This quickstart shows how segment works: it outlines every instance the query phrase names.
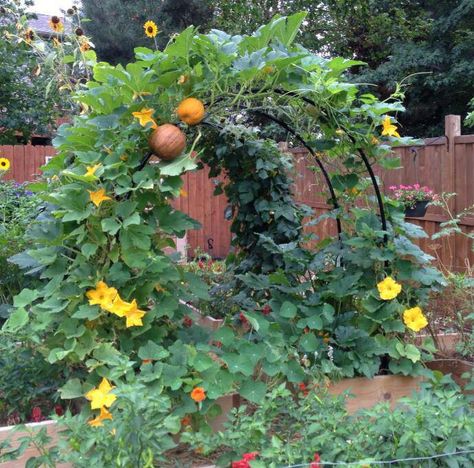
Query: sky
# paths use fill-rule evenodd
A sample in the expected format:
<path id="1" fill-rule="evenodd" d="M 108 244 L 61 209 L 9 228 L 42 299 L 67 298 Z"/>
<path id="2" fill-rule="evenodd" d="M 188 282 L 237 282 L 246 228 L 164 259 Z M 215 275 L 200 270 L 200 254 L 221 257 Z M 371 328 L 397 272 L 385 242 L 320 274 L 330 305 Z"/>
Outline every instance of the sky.
<path id="1" fill-rule="evenodd" d="M 61 13 L 61 9 L 65 10 L 70 7 L 75 3 L 79 3 L 72 0 L 34 0 L 35 4 L 28 10 L 38 13 L 43 13 L 51 15 L 59 14 Z"/>

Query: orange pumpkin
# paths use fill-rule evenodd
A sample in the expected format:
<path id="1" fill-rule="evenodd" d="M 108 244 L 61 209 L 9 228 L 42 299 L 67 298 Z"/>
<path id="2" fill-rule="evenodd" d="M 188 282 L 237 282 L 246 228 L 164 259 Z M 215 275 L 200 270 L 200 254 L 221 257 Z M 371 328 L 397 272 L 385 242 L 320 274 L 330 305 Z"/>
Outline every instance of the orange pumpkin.
<path id="1" fill-rule="evenodd" d="M 197 124 L 202 121 L 205 115 L 205 109 L 203 104 L 200 100 L 191 97 L 183 100 L 179 105 L 176 112 L 180 120 L 185 123 L 192 126 Z"/>
<path id="2" fill-rule="evenodd" d="M 149 141 L 149 145 L 154 154 L 163 160 L 169 161 L 173 160 L 182 154 L 186 146 L 186 139 L 185 135 L 177 126 L 170 124 L 164 124 L 157 127 L 150 136 Z"/>

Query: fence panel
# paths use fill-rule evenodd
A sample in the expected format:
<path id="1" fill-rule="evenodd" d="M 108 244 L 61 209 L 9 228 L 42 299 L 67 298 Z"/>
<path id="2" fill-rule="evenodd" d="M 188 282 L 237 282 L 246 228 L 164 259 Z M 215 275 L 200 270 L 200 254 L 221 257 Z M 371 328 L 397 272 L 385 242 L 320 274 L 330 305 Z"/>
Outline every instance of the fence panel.
<path id="1" fill-rule="evenodd" d="M 389 195 L 391 185 L 420 183 L 428 186 L 438 193 L 448 191 L 458 193 L 451 205 L 454 214 L 474 205 L 474 135 L 449 135 L 444 137 L 426 139 L 424 145 L 397 148 L 393 150 L 401 159 L 402 168 L 398 170 L 384 171 L 376 169 L 383 191 Z M 230 222 L 223 217 L 227 202 L 225 195 L 214 196 L 213 191 L 219 179 L 209 177 L 209 170 L 205 169 L 184 175 L 184 194 L 173 202 L 174 207 L 183 211 L 203 225 L 201 229 L 188 232 L 188 242 L 191 254 L 198 247 L 216 257 L 225 257 L 229 252 L 231 243 Z M 294 192 L 296 200 L 311 207 L 315 217 L 325 213 L 331 208 L 327 204 L 329 194 L 322 177 L 304 149 L 298 148 L 289 151 L 294 157 Z M 45 161 L 46 157 L 54 155 L 54 148 L 50 146 L 21 146 L 0 146 L 0 157 L 7 157 L 11 163 L 11 170 L 6 174 L 6 178 L 21 182 L 34 180 L 40 173 L 40 167 Z M 438 258 L 439 262 L 450 269 L 461 271 L 465 270 L 467 265 L 474 265 L 474 255 L 471 248 L 472 241 L 462 236 L 458 236 L 433 241 L 429 238 L 419 241 L 420 247 L 428 253 Z M 410 219 L 410 221 L 421 226 L 430 236 L 439 230 L 439 225 L 447 219 L 439 208 L 430 207 L 424 218 Z M 318 239 L 336 236 L 335 220 L 328 219 L 311 229 Z M 461 228 L 466 232 L 474 232 L 474 216 L 463 218 Z M 447 124 L 452 121 L 448 115 Z"/>

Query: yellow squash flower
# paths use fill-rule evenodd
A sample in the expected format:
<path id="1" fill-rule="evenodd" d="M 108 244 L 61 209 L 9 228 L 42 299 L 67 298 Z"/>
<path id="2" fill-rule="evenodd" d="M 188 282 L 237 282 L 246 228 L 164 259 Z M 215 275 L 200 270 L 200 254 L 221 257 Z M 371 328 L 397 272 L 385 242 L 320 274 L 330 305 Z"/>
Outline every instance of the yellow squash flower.
<path id="1" fill-rule="evenodd" d="M 86 168 L 87 170 L 85 174 L 83 175 L 87 176 L 91 176 L 95 175 L 95 173 L 101 166 L 100 162 L 99 164 L 98 164 L 91 166 L 87 166 Z"/>
<path id="2" fill-rule="evenodd" d="M 9 170 L 10 166 L 10 161 L 6 158 L 2 158 L 4 157 L 0 158 L 0 171 L 5 171 Z"/>
<path id="3" fill-rule="evenodd" d="M 380 298 L 384 300 L 391 300 L 397 297 L 402 290 L 402 286 L 398 283 L 391 277 L 387 277 L 376 285 L 380 294 Z"/>
<path id="4" fill-rule="evenodd" d="M 137 305 L 135 298 L 130 305 L 129 309 L 125 312 L 124 316 L 126 317 L 126 327 L 128 328 L 134 326 L 143 326 L 142 318 L 145 314 L 145 312 L 139 309 Z"/>
<path id="5" fill-rule="evenodd" d="M 157 128 L 157 124 L 156 123 L 152 117 L 153 112 L 154 114 L 154 109 L 148 108 L 143 108 L 141 111 L 137 112 L 133 112 L 132 115 L 139 120 L 140 125 L 144 127 L 149 123 L 153 124 L 152 125 L 151 128 Z"/>
<path id="6" fill-rule="evenodd" d="M 144 27 L 145 33 L 149 38 L 154 38 L 158 34 L 158 30 L 157 26 L 154 22 L 149 20 L 150 21 L 146 21 L 143 27 Z"/>
<path id="7" fill-rule="evenodd" d="M 119 317 L 124 317 L 126 314 L 131 308 L 131 304 L 125 301 L 117 294 L 117 295 L 113 301 L 112 305 L 107 309 L 109 312 L 114 314 L 118 316 Z"/>
<path id="8" fill-rule="evenodd" d="M 103 378 L 101 382 L 97 388 L 94 388 L 88 392 L 85 396 L 91 403 L 91 409 L 99 409 L 103 407 L 109 407 L 113 404 L 117 397 L 114 394 L 110 393 L 114 387 L 110 384 L 106 378 Z"/>
<path id="9" fill-rule="evenodd" d="M 105 190 L 106 189 L 102 188 L 95 191 L 88 191 L 90 195 L 90 199 L 98 208 L 102 202 L 107 200 L 111 200 L 111 197 L 105 195 Z"/>
<path id="10" fill-rule="evenodd" d="M 91 426 L 95 427 L 102 426 L 105 419 L 108 419 L 113 420 L 112 415 L 105 407 L 101 407 L 100 409 L 100 413 L 96 418 L 89 421 L 88 424 Z"/>
<path id="11" fill-rule="evenodd" d="M 397 127 L 391 123 L 391 120 L 389 116 L 385 116 L 387 117 L 383 120 L 382 126 L 383 125 L 382 135 L 400 137 L 400 136 L 397 130 Z"/>
<path id="12" fill-rule="evenodd" d="M 403 314 L 403 320 L 406 326 L 413 331 L 417 332 L 424 328 L 428 325 L 428 322 L 420 307 L 419 306 L 408 309 L 406 309 Z"/>
<path id="13" fill-rule="evenodd" d="M 109 311 L 113 306 L 114 301 L 118 295 L 117 289 L 110 287 L 103 281 L 99 281 L 96 286 L 96 289 L 90 290 L 86 292 L 86 295 L 89 300 L 89 305 L 98 305 L 105 310 Z"/>

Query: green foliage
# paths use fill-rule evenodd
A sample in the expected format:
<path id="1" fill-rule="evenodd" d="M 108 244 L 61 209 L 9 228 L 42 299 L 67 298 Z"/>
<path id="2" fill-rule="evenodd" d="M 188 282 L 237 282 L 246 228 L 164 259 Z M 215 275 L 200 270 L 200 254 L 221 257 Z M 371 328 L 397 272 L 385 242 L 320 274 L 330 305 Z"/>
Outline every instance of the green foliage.
<path id="1" fill-rule="evenodd" d="M 10 257 L 24 250 L 29 243 L 25 236 L 26 231 L 36 215 L 41 199 L 28 190 L 26 185 L 0 179 L 0 198 L 1 202 L 0 211 L 0 269 L 2 273 L 0 281 L 0 322 L 7 318 L 10 309 L 13 303 L 13 297 L 31 283 L 31 277 L 26 277 L 20 272 L 19 267 L 7 261 Z"/>
<path id="2" fill-rule="evenodd" d="M 219 459 L 217 466 L 228 466 L 231 460 L 239 460 L 243 453 L 258 452 L 258 456 L 251 466 L 268 468 L 312 462 L 315 453 L 319 454 L 323 466 L 325 462 L 356 463 L 367 466 L 373 461 L 390 460 L 417 457 L 428 457 L 438 454 L 472 450 L 474 439 L 473 413 L 466 398 L 453 387 L 437 384 L 432 387 L 425 384 L 425 388 L 412 396 L 401 400 L 395 410 L 391 411 L 387 402 L 353 415 L 347 413 L 343 397 L 332 397 L 319 390 L 311 390 L 307 396 L 301 391 L 294 395 L 283 385 L 267 393 L 255 410 L 251 411 L 245 405 L 235 410 L 224 431 L 210 437 L 201 433 L 185 432 L 181 438 L 202 449 L 207 453 L 217 449 L 226 451 Z M 474 461 L 473 454 L 462 454 L 431 460 L 432 466 L 467 466 Z"/>
<path id="3" fill-rule="evenodd" d="M 52 184 L 40 195 L 48 204 L 33 235 L 34 245 L 15 259 L 17 264 L 40 275 L 41 283 L 15 297 L 15 311 L 3 328 L 12 332 L 25 331 L 33 341 L 41 343 L 48 363 L 64 365 L 75 370 L 60 391 L 64 398 L 79 398 L 107 378 L 116 386 L 117 401 L 109 408 L 118 425 L 124 414 L 119 441 L 110 458 L 147 463 L 160 458 L 163 447 L 143 438 L 146 453 L 130 441 L 139 436 L 134 428 L 156 423 L 153 416 L 145 422 L 147 404 L 156 405 L 156 418 L 174 421 L 190 412 L 204 431 L 209 431 L 208 421 L 219 412 L 214 400 L 237 390 L 256 404 L 270 388 L 283 381 L 298 383 L 322 376 L 376 375 L 381 369 L 408 375 L 423 373 L 422 359 L 431 355 L 404 341 L 403 309 L 426 303 L 429 290 L 440 286 L 440 274 L 428 265 L 431 259 L 409 240 L 426 235 L 419 228 L 405 222 L 400 205 L 387 199 L 388 229 L 382 229 L 367 182 L 363 158 L 392 167 L 398 163 L 390 160 L 391 144 L 410 144 L 412 139 L 385 136 L 380 129 L 388 114 L 404 110 L 396 98 L 381 102 L 342 78 L 346 70 L 359 62 L 337 58 L 325 60 L 292 43 L 306 15 L 302 13 L 270 22 L 251 36 L 232 36 L 217 30 L 203 36 L 190 27 L 174 38 L 163 51 L 136 48 L 137 61 L 124 66 L 99 63 L 94 66 L 93 79 L 74 98 L 89 111 L 61 128 L 55 142 L 59 154 L 44 169 Z M 164 253 L 175 237 L 199 225 L 170 205 L 183 186 L 181 175 L 205 163 L 209 164 L 212 176 L 227 175 L 221 188 L 232 203 L 234 243 L 238 250 L 231 268 L 236 274 L 233 302 L 241 309 L 238 315 L 231 308 L 222 327 L 212 331 L 186 319 L 196 312 L 187 305 L 212 300 L 204 281 Z M 272 114 L 277 108 L 285 125 L 291 125 L 317 151 L 325 150 L 338 168 L 333 175 L 336 198 L 347 201 L 351 189 L 365 194 L 367 206 L 345 203 L 327 215 L 331 222 L 338 215 L 345 232 L 311 250 L 304 247 L 303 218 L 312 214 L 293 200 L 290 160 L 271 139 L 262 138 L 254 115 Z M 176 123 L 176 106 L 189 95 L 205 103 L 206 116 L 199 126 L 179 124 L 189 141 L 183 154 L 171 163 L 148 164 L 150 124 L 143 127 L 132 114 L 149 108 L 158 123 Z M 393 276 L 403 289 L 398 296 L 383 301 L 376 284 L 387 276 Z M 94 455 L 101 464 L 108 446 L 99 441 Z M 192 390 L 201 387 L 207 396 L 202 402 L 192 401 Z M 137 309 L 134 324 L 118 299 Z M 90 440 L 79 446 L 82 454 L 92 449 Z M 86 405 L 78 425 L 91 413 Z M 135 391 L 125 389 L 138 381 Z M 166 433 L 175 430 L 157 425 Z"/>
<path id="4" fill-rule="evenodd" d="M 48 364 L 41 353 L 42 348 L 34 345 L 29 345 L 21 342 L 17 338 L 1 333 L 0 338 L 0 379 L 2 383 L 0 397 L 0 422 L 4 425 L 10 425 L 7 423 L 17 424 L 21 422 L 29 422 L 33 406 L 41 409 L 43 415 L 47 417 L 53 412 L 53 408 L 59 397 L 56 389 L 66 380 L 66 371 L 61 366 Z"/>
<path id="5" fill-rule="evenodd" d="M 157 44 L 160 48 L 164 48 L 171 37 L 192 25 L 206 28 L 212 17 L 212 3 L 207 0 L 167 0 L 159 2 L 148 0 L 133 1 L 121 0 L 108 0 L 98 3 L 93 0 L 83 0 L 82 5 L 82 11 L 89 21 L 84 24 L 85 29 L 93 38 L 100 59 L 114 63 L 126 63 L 133 59 L 133 51 L 136 46 L 153 46 L 154 40 L 146 37 L 143 26 L 146 21 L 151 20 L 156 23 L 160 32 L 157 37 Z"/>
<path id="6" fill-rule="evenodd" d="M 38 62 L 32 50 L 24 40 L 15 40 L 14 36 L 18 33 L 16 25 L 22 20 L 26 20 L 25 14 L 18 2 L 11 0 L 0 0 L 0 9 L 1 7 L 0 61 L 2 65 L 0 69 L 0 84 L 2 91 L 0 95 L 0 144 L 10 144 L 16 141 L 16 132 L 21 132 L 24 141 L 28 141 L 32 133 L 45 134 L 57 115 L 54 105 L 55 99 L 53 95 L 46 96 L 46 90 L 48 83 L 48 77 L 43 74 L 35 77 L 35 68 Z"/>

